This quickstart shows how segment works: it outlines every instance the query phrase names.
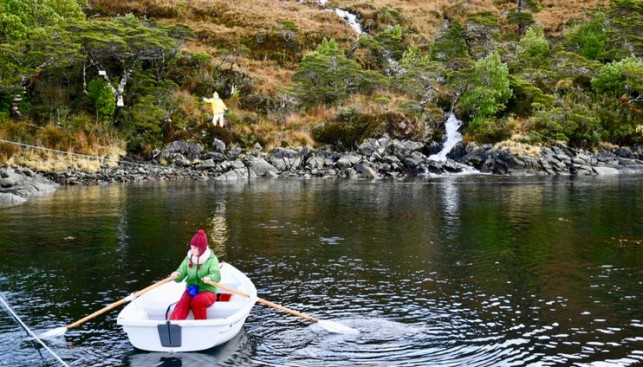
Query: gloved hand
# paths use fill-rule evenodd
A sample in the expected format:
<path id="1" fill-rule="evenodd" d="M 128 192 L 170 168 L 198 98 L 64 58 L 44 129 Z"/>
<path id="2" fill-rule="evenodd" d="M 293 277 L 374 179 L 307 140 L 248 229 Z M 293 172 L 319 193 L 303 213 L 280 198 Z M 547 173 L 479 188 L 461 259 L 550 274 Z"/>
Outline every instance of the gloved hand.
<path id="1" fill-rule="evenodd" d="M 198 293 L 198 286 L 194 285 L 187 287 L 187 290 L 191 297 L 195 297 Z"/>

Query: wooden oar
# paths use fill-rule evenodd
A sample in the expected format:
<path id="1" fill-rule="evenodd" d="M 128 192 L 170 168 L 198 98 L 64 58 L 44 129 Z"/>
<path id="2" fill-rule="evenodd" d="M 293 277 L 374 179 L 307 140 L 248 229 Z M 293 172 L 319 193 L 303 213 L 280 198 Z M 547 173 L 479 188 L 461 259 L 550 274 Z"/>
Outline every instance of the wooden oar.
<path id="1" fill-rule="evenodd" d="M 313 323 L 316 323 L 325 329 L 330 332 L 344 334 L 358 334 L 359 331 L 339 323 L 326 320 L 320 320 L 311 316 L 285 307 L 261 298 L 257 297 L 257 301 L 265 305 L 293 315 L 307 320 Z M 253 296 L 244 292 L 219 283 L 212 281 L 207 281 L 205 282 L 216 287 L 247 298 L 252 298 Z"/>
<path id="2" fill-rule="evenodd" d="M 144 294 L 172 280 L 172 278 L 168 277 L 133 294 L 107 306 L 102 309 L 95 312 L 77 321 L 66 326 L 60 327 L 46 332 L 40 335 L 40 336 L 44 338 L 55 337 L 63 335 L 66 331 L 75 327 L 89 320 L 123 304 L 127 302 L 130 302 Z"/>

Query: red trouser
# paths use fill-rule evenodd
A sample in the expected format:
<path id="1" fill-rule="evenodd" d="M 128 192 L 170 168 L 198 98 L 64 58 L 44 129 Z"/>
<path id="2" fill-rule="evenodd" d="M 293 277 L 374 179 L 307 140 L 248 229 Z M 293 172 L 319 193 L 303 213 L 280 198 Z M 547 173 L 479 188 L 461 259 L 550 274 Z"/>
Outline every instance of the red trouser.
<path id="1" fill-rule="evenodd" d="M 176 305 L 170 317 L 170 320 L 185 320 L 189 313 L 190 309 L 192 310 L 195 319 L 207 319 L 207 308 L 214 304 L 216 300 L 216 296 L 214 293 L 207 291 L 200 292 L 195 297 L 191 297 L 188 291 L 186 290 L 179 301 Z"/>

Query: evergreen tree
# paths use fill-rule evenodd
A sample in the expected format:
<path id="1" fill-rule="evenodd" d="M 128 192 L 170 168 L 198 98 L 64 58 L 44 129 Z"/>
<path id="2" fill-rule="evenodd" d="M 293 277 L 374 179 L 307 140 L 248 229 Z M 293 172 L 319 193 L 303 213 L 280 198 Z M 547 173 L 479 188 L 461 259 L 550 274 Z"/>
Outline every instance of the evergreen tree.
<path id="1" fill-rule="evenodd" d="M 77 42 L 82 46 L 82 54 L 85 58 L 85 69 L 88 65 L 98 74 L 105 78 L 117 101 L 117 106 L 124 106 L 124 92 L 129 80 L 138 66 L 144 63 L 156 66 L 160 71 L 178 53 L 181 42 L 192 35 L 183 26 L 162 26 L 150 21 L 142 21 L 131 15 L 116 18 L 112 21 L 90 21 L 76 22 L 68 26 L 68 30 L 74 34 Z M 116 87 L 112 85 L 111 75 L 121 75 Z"/>
<path id="2" fill-rule="evenodd" d="M 335 41 L 324 39 L 314 51 L 304 56 L 297 71 L 292 78 L 294 82 L 293 93 L 307 106 L 318 104 L 333 104 L 341 101 L 350 94 L 360 92 L 367 92 L 375 88 L 386 84 L 386 79 L 377 72 L 365 70 L 354 60 L 347 58 L 342 50 Z"/>
<path id="3" fill-rule="evenodd" d="M 536 61 L 540 63 L 546 60 L 550 49 L 549 44 L 541 28 L 530 27 L 520 41 L 518 47 L 517 52 L 519 56 L 529 58 L 532 62 Z"/>
<path id="4" fill-rule="evenodd" d="M 489 119 L 504 109 L 507 102 L 512 95 L 512 91 L 510 87 L 509 74 L 507 65 L 502 62 L 498 53 L 494 52 L 486 57 L 477 61 L 470 72 L 469 83 L 468 89 L 462 96 L 460 103 L 461 108 L 469 112 L 473 118 L 468 128 L 469 132 L 475 135 L 491 135 L 495 129 L 493 120 Z"/>
<path id="5" fill-rule="evenodd" d="M 0 0 L 0 93 L 4 90 L 13 93 L 23 88 L 30 80 L 32 76 L 37 74 L 46 68 L 63 67 L 76 60 L 76 54 L 79 48 L 73 42 L 69 33 L 62 28 L 69 21 L 81 20 L 85 17 L 78 3 L 74 0 Z"/>
<path id="6" fill-rule="evenodd" d="M 518 27 L 518 34 L 520 35 L 524 34 L 525 30 L 534 23 L 533 16 L 527 11 L 531 10 L 538 11 L 539 9 L 538 3 L 534 0 L 516 0 L 516 8 L 509 11 L 508 15 L 508 19 L 509 23 L 516 24 Z"/>
<path id="7" fill-rule="evenodd" d="M 87 89 L 89 98 L 91 99 L 95 107 L 95 112 L 97 116 L 103 119 L 108 119 L 112 117 L 115 111 L 115 98 L 110 88 L 105 81 L 97 78 L 92 80 L 89 84 Z"/>
<path id="8" fill-rule="evenodd" d="M 430 55 L 433 60 L 446 61 L 468 57 L 468 48 L 465 39 L 464 27 L 459 22 L 449 22 L 448 25 L 438 36 L 431 47 Z"/>
<path id="9" fill-rule="evenodd" d="M 619 60 L 630 56 L 643 57 L 643 2 L 639 0 L 613 0 L 611 11 L 609 13 L 610 20 L 608 29 L 607 42 L 609 57 L 614 60 Z"/>
<path id="10" fill-rule="evenodd" d="M 461 107 L 469 112 L 476 118 L 484 118 L 492 116 L 504 108 L 506 103 L 512 95 L 512 91 L 510 87 L 509 76 L 507 65 L 502 62 L 498 53 L 495 52 L 476 62 L 471 71 L 469 81 L 469 88 L 463 95 L 461 101 Z"/>
<path id="11" fill-rule="evenodd" d="M 575 26 L 570 31 L 565 33 L 565 41 L 568 48 L 579 53 L 584 57 L 591 60 L 596 60 L 603 56 L 606 48 L 607 38 L 607 34 L 604 29 L 606 21 L 604 13 L 597 13 L 589 22 L 585 22 Z"/>

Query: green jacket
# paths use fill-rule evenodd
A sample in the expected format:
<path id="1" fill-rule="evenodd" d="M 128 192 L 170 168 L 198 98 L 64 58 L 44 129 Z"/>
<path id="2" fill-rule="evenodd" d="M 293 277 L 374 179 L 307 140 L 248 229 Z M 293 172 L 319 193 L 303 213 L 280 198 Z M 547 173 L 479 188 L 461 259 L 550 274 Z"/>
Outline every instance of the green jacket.
<path id="1" fill-rule="evenodd" d="M 197 263 L 191 263 L 190 256 L 186 256 L 185 258 L 178 268 L 179 277 L 175 280 L 177 283 L 186 280 L 187 286 L 196 285 L 198 286 L 199 292 L 205 291 L 209 291 L 216 294 L 216 287 L 202 282 L 202 278 L 208 276 L 213 282 L 220 282 L 221 276 L 219 266 L 219 261 L 212 251 L 211 254 L 205 262 L 199 265 L 197 270 Z"/>

